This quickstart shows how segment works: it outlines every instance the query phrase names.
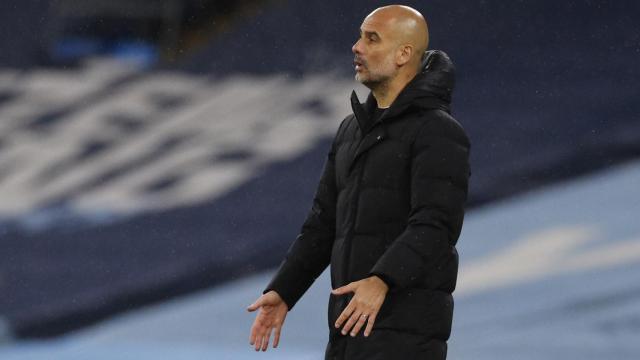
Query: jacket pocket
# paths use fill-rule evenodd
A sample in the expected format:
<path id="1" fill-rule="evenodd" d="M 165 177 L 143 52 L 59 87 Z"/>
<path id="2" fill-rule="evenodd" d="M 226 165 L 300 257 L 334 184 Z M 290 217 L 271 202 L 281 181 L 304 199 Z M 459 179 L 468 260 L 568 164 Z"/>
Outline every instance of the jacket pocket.
<path id="1" fill-rule="evenodd" d="M 436 338 L 446 340 L 450 335 L 453 311 L 453 299 L 450 293 L 441 291 L 416 288 L 410 288 L 392 293 L 388 293 L 378 315 L 374 328 L 383 328 L 420 334 L 430 338 Z"/>

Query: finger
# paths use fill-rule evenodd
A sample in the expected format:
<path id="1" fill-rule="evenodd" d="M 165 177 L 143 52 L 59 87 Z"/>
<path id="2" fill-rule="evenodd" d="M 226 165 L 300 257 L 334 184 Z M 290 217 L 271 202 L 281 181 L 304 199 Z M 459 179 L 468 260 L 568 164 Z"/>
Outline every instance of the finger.
<path id="1" fill-rule="evenodd" d="M 250 345 L 254 345 L 256 337 L 255 324 L 251 329 L 250 337 L 249 341 Z"/>
<path id="2" fill-rule="evenodd" d="M 351 315 L 355 308 L 355 305 L 353 304 L 353 300 L 352 300 L 343 311 L 336 321 L 335 326 L 336 328 L 340 328 L 343 322 L 347 320 Z"/>
<path id="3" fill-rule="evenodd" d="M 250 344 L 253 346 L 259 337 L 260 331 L 261 326 L 258 318 L 256 318 L 251 328 L 250 339 Z"/>
<path id="4" fill-rule="evenodd" d="M 353 325 L 354 325 L 361 314 L 361 312 L 359 311 L 355 311 L 348 320 L 346 324 L 344 326 L 342 330 L 342 334 L 345 335 L 349 332 Z"/>
<path id="5" fill-rule="evenodd" d="M 266 336 L 264 338 L 262 346 L 262 351 L 266 351 L 268 348 L 268 344 L 271 336 L 272 330 L 273 329 L 271 326 L 267 332 Z"/>
<path id="6" fill-rule="evenodd" d="M 262 345 L 262 343 L 264 340 L 264 336 L 262 335 L 257 337 L 257 340 L 254 347 L 255 351 L 259 351 Z"/>
<path id="7" fill-rule="evenodd" d="M 364 316 L 364 314 L 361 314 L 358 318 L 353 328 L 350 333 L 351 336 L 353 337 L 357 335 L 360 330 L 367 320 L 367 316 Z"/>
<path id="8" fill-rule="evenodd" d="M 367 325 L 364 332 L 364 336 L 367 337 L 371 334 L 375 321 L 377 314 L 378 313 L 374 313 L 370 315 L 368 319 Z"/>
<path id="9" fill-rule="evenodd" d="M 252 345 L 254 345 L 255 350 L 258 351 L 261 346 L 262 339 L 264 335 L 264 327 L 259 325 L 260 326 L 255 326 L 255 331 Z"/>
<path id="10" fill-rule="evenodd" d="M 248 312 L 252 312 L 259 308 L 259 307 L 263 305 L 263 298 L 262 296 L 258 299 L 252 304 L 247 307 Z"/>
<path id="11" fill-rule="evenodd" d="M 275 348 L 277 347 L 279 343 L 281 330 L 281 326 L 277 326 L 275 330 L 273 346 Z"/>
<path id="12" fill-rule="evenodd" d="M 332 293 L 338 295 L 354 291 L 353 284 L 355 283 L 351 283 L 349 284 L 332 290 Z"/>
<path id="13" fill-rule="evenodd" d="M 254 345 L 254 349 L 255 351 L 259 351 L 259 347 L 261 346 L 262 339 L 261 337 L 257 337 L 256 341 Z"/>

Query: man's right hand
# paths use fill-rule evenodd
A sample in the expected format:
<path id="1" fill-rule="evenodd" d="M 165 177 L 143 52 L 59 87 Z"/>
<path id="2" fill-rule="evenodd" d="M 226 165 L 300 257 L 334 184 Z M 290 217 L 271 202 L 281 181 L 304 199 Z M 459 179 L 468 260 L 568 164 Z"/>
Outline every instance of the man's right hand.
<path id="1" fill-rule="evenodd" d="M 260 309 L 251 328 L 250 344 L 255 346 L 256 351 L 261 350 L 266 352 L 272 331 L 275 329 L 273 347 L 276 348 L 279 342 L 281 329 L 288 311 L 288 307 L 276 291 L 271 290 L 259 298 L 246 309 L 250 312 Z"/>

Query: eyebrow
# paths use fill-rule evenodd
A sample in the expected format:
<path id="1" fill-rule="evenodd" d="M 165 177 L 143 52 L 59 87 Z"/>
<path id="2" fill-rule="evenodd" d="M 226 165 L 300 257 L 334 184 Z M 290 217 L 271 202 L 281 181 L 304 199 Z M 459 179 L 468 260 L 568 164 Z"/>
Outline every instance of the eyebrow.
<path id="1" fill-rule="evenodd" d="M 377 32 L 373 31 L 364 31 L 365 35 L 368 36 L 374 36 L 380 39 L 380 36 Z M 364 30 L 360 29 L 360 35 L 362 35 L 363 31 Z"/>

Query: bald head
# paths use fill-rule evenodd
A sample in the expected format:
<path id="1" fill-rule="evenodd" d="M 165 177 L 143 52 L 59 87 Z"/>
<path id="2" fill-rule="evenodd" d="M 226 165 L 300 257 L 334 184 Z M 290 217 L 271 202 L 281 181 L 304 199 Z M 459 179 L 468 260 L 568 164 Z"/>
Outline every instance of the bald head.
<path id="1" fill-rule="evenodd" d="M 410 7 L 401 5 L 391 5 L 378 8 L 372 12 L 366 17 L 364 22 L 374 23 L 383 27 L 391 38 L 397 45 L 410 45 L 413 49 L 414 61 L 416 57 L 419 65 L 422 56 L 428 47 L 429 37 L 427 22 L 420 12 Z"/>
<path id="2" fill-rule="evenodd" d="M 360 27 L 360 37 L 352 48 L 356 73 L 356 79 L 372 90 L 379 102 L 384 98 L 381 94 L 386 93 L 392 94 L 409 82 L 420 70 L 423 55 L 428 48 L 429 38 L 427 23 L 422 15 L 416 10 L 406 6 L 392 5 L 376 9 L 365 18 Z"/>

